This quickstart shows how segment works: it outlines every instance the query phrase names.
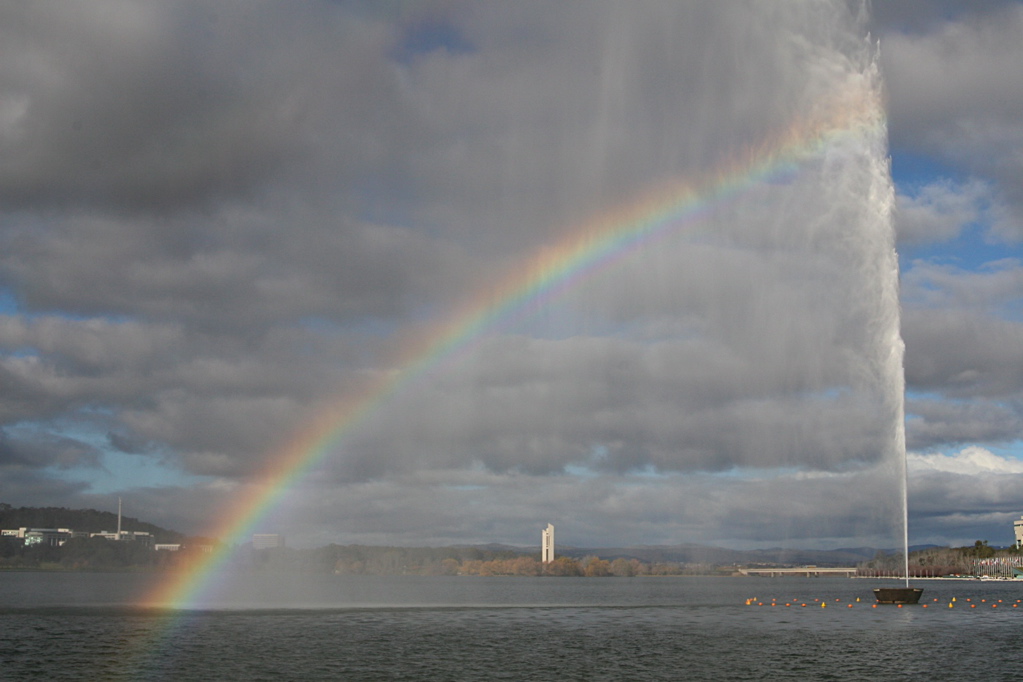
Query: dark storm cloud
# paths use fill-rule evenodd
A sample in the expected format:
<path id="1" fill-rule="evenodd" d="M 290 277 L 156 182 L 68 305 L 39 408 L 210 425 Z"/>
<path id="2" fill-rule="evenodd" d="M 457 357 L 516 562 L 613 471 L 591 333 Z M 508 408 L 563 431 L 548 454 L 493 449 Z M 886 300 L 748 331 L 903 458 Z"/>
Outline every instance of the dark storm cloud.
<path id="1" fill-rule="evenodd" d="M 112 431 L 107 433 L 107 439 L 111 447 L 120 452 L 128 454 L 142 454 L 152 449 L 152 443 L 144 441 L 133 434 L 116 433 Z"/>
<path id="2" fill-rule="evenodd" d="M 954 316 L 944 311 L 914 311 L 906 315 L 905 335 L 907 346 L 907 379 L 913 387 L 923 391 L 940 391 L 951 397 L 963 399 L 974 397 L 1004 398 L 1019 395 L 1023 389 L 1023 369 L 1019 366 L 1020 350 L 1023 346 L 1023 325 L 1017 322 L 995 320 L 981 314 L 962 312 Z"/>
<path id="3" fill-rule="evenodd" d="M 74 504 L 82 493 L 88 493 L 90 486 L 87 482 L 66 480 L 50 476 L 40 476 L 37 470 L 14 467 L 5 467 L 0 470 L 0 495 L 5 503 L 15 506 L 64 506 L 70 508 L 82 508 L 88 506 Z M 116 509 L 116 500 L 113 500 L 113 507 L 108 504 L 91 506 L 98 509 Z"/>
<path id="4" fill-rule="evenodd" d="M 4 500 L 108 506 L 111 499 L 54 477 L 100 464 L 102 446 L 204 480 L 193 487 L 137 488 L 131 503 L 169 525 L 196 532 L 317 414 L 370 376 L 392 376 L 408 340 L 467 300 L 479 300 L 523 260 L 648 189 L 684 178 L 707 181 L 833 98 L 877 79 L 860 7 L 854 3 L 465 3 L 461 4 L 97 2 L 87 5 L 27 4 L 0 9 L 0 425 L 6 427 Z M 836 144 L 817 160 L 720 202 L 565 293 L 408 383 L 368 415 L 325 460 L 311 495 L 280 511 L 280 524 L 296 519 L 310 541 L 335 541 L 340 533 L 374 542 L 536 540 L 522 531 L 556 516 L 582 539 L 638 533 L 649 541 L 726 538 L 738 542 L 794 537 L 884 536 L 873 511 L 891 507 L 892 478 L 883 473 L 893 407 L 879 328 L 892 321 L 892 271 L 884 217 L 890 198 L 881 137 Z M 969 16 L 911 4 L 885 6 L 876 22 L 889 77 L 893 144 L 967 165 L 976 176 L 951 178 L 903 191 L 899 228 L 902 244 L 941 244 L 962 235 L 969 221 L 989 222 L 992 239 L 1011 240 L 1014 119 L 1018 77 L 995 58 L 1019 17 L 1012 7 Z M 1004 367 L 1018 338 L 1011 294 L 1019 265 L 1006 265 L 982 277 L 921 264 L 904 278 L 910 388 L 939 397 L 914 403 L 914 444 L 962 443 L 961 433 L 1011 437 L 1020 377 Z M 980 406 L 956 411 L 944 399 L 976 397 Z"/>
<path id="5" fill-rule="evenodd" d="M 908 401 L 907 409 L 911 416 L 907 424 L 907 444 L 911 449 L 925 451 L 976 442 L 999 443 L 1009 443 L 1017 440 L 1023 425 L 1023 408 L 1017 398 L 1009 401 L 987 400 L 976 398 L 965 404 L 953 401 L 913 398 Z"/>
<path id="6" fill-rule="evenodd" d="M 828 395 L 831 386 L 826 375 L 793 393 L 769 367 L 727 351 L 699 343 L 664 342 L 655 344 L 581 338 L 557 342 L 510 339 L 486 345 L 477 361 L 486 371 L 438 377 L 381 410 L 345 450 L 340 466 L 357 478 L 408 467 L 466 465 L 476 460 L 494 471 L 555 472 L 574 464 L 606 471 L 664 470 L 724 470 L 736 466 L 803 466 L 833 468 L 876 459 L 884 449 L 884 435 L 872 427 L 884 419 L 880 405 L 867 403 L 856 392 Z M 412 450 L 415 460 L 407 461 L 402 454 Z"/>
<path id="7" fill-rule="evenodd" d="M 0 471 L 5 471 L 9 476 L 11 469 L 34 469 L 46 467 L 54 467 L 60 469 L 69 469 L 83 466 L 94 467 L 98 466 L 100 452 L 96 448 L 85 443 L 66 437 L 52 436 L 46 433 L 26 433 L 23 429 L 18 435 L 12 435 L 9 431 L 0 429 Z"/>
<path id="8" fill-rule="evenodd" d="M 521 545 L 534 545 L 546 519 L 556 519 L 561 543 L 578 546 L 607 546 L 611 538 L 626 538 L 622 543 L 649 544 L 676 544 L 680 541 L 748 547 L 772 547 L 799 537 L 814 537 L 815 546 L 843 547 L 859 541 L 884 545 L 894 518 L 887 516 L 883 496 L 891 472 L 880 470 L 792 478 L 785 476 L 750 479 L 725 475 L 693 474 L 658 477 L 586 476 L 535 476 L 437 468 L 391 479 L 344 486 L 317 486 L 312 493 L 287 499 L 278 518 L 309 518 L 318 513 L 337 519 L 346 538 L 374 545 L 393 541 L 415 545 L 424 534 L 455 544 L 466 538 L 479 543 L 498 536 Z M 327 541 L 331 530 L 310 525 L 299 531 L 310 545 Z"/>
<path id="9" fill-rule="evenodd" d="M 20 299 L 26 307 L 44 310 L 62 310 L 88 315 L 128 315 L 187 324 L 204 330 L 221 329 L 233 333 L 316 317 L 340 320 L 387 316 L 402 312 L 428 292 L 458 280 L 460 248 L 429 240 L 404 228 L 346 221 L 323 213 L 294 212 L 275 214 L 225 211 L 211 217 L 191 213 L 177 219 L 70 218 L 60 226 L 12 225 L 2 243 L 6 248 L 0 259 L 0 278 L 16 284 Z M 430 281 L 426 274 L 438 270 L 447 274 Z"/>
<path id="10" fill-rule="evenodd" d="M 903 276 L 903 299 L 907 308 L 903 316 L 903 335 L 906 341 L 906 381 L 911 392 L 907 410 L 911 416 L 907 426 L 909 448 L 926 450 L 972 443 L 1011 443 L 1019 440 L 1023 427 L 1023 371 L 1020 360 L 1023 343 L 1023 325 L 1015 313 L 1023 286 L 1023 270 L 1016 260 L 1003 260 L 978 271 L 966 271 L 956 267 L 918 262 Z"/>
<path id="11" fill-rule="evenodd" d="M 3 49 L 5 105 L 0 130 L 9 159 L 0 172 L 3 195 L 9 206 L 86 205 L 104 209 L 169 212 L 231 196 L 249 196 L 297 164 L 315 163 L 309 170 L 343 172 L 346 165 L 380 165 L 380 137 L 401 133 L 400 106 L 395 106 L 396 76 L 383 60 L 364 58 L 389 43 L 388 28 L 349 16 L 343 17 L 326 5 L 283 6 L 263 3 L 240 6 L 178 3 L 97 2 L 85 7 L 43 3 L 5 8 Z M 348 164 L 324 164 L 313 152 L 324 145 L 347 158 Z M 339 132 L 325 139 L 323 125 L 329 121 Z"/>
<path id="12" fill-rule="evenodd" d="M 0 406 L 8 423 L 59 415 L 66 423 L 85 426 L 98 420 L 92 405 L 105 405 L 104 433 L 112 427 L 121 442 L 148 442 L 156 453 L 172 447 L 196 473 L 241 473 L 288 435 L 305 407 L 344 381 L 344 358 L 353 354 L 350 345 L 305 329 L 283 329 L 252 339 L 190 333 L 177 325 L 167 325 L 44 317 L 24 322 L 5 317 L 0 324 L 0 348 L 35 348 L 37 354 L 2 357 L 0 369 L 6 379 Z M 336 358 L 337 368 L 322 367 L 321 353 Z"/>
<path id="13" fill-rule="evenodd" d="M 24 309 L 130 317 L 129 323 L 43 321 L 8 333 L 7 348 L 33 347 L 35 356 L 8 360 L 20 373 L 30 413 L 49 401 L 51 413 L 75 412 L 89 399 L 109 403 L 124 437 L 166 444 L 193 473 L 241 476 L 284 439 L 313 401 L 344 389 L 345 375 L 373 356 L 373 331 L 361 336 L 346 326 L 356 320 L 383 335 L 448 302 L 444 295 L 485 270 L 496 246 L 513 255 L 545 233 L 572 223 L 666 174 L 691 175 L 783 127 L 802 105 L 826 96 L 836 74 L 864 67 L 865 45 L 835 28 L 852 19 L 829 8 L 791 9 L 771 17 L 793 40 L 746 19 L 748 8 L 660 7 L 628 14 L 607 5 L 588 12 L 488 5 L 445 17 L 466 48 L 428 50 L 395 64 L 389 57 L 401 35 L 371 13 L 316 8 L 286 13 L 270 5 L 241 15 L 191 5 L 157 6 L 128 3 L 81 15 L 20 12 L 11 20 L 52 49 L 12 46 L 21 59 L 8 72 L 25 110 L 11 112 L 4 132 L 17 153 L 3 185 L 38 209 L 7 214 L 0 274 Z M 482 362 L 528 378 L 538 356 L 551 369 L 542 402 L 518 385 L 461 421 L 458 400 L 411 407 L 397 434 L 351 458 L 368 472 L 427 466 L 426 444 L 465 465 L 476 460 L 497 470 L 559 471 L 574 461 L 619 471 L 646 467 L 724 469 L 739 461 L 809 462 L 820 444 L 786 426 L 785 393 L 826 390 L 850 371 L 817 368 L 784 378 L 767 370 L 816 326 L 797 279 L 751 306 L 747 289 L 799 264 L 761 259 L 755 252 L 772 241 L 749 243 L 728 224 L 755 217 L 744 203 L 718 223 L 726 243 L 683 260 L 668 258 L 656 279 L 626 273 L 611 290 L 598 289 L 576 303 L 619 324 L 637 324 L 629 311 L 642 301 L 652 324 L 670 324 L 679 290 L 717 336 L 737 345 L 732 356 L 715 359 L 713 348 L 660 351 L 662 358 L 643 359 L 644 343 L 622 345 L 612 356 L 632 372 L 625 381 L 599 377 L 591 388 L 604 402 L 592 403 L 553 379 L 581 385 L 588 365 L 609 362 L 599 343 L 576 349 L 571 341 L 489 357 Z M 321 358 L 270 354 L 265 335 L 309 323 L 335 335 L 342 352 L 324 378 L 311 377 Z M 677 41 L 675 26 L 690 26 L 747 50 L 745 58 L 713 59 L 702 41 Z M 451 396 L 480 395 L 488 386 L 487 371 L 448 388 Z M 744 405 L 739 375 L 758 370 L 761 394 Z M 463 445 L 446 444 L 456 432 L 445 424 L 468 423 Z M 82 123 L 63 133 L 56 121 L 74 111 Z M 365 219 L 382 215 L 421 222 L 409 227 Z M 732 418 L 749 424 L 749 430 L 715 433 Z M 90 149 L 104 150 L 112 162 L 97 166 Z M 676 395 L 681 381 L 693 390 L 657 404 L 656 396 Z M 88 332 L 82 342 L 51 341 L 80 331 Z M 679 365 L 652 383 L 650 369 Z M 719 373 L 689 376 L 709 361 Z M 694 441 L 677 453 L 679 437 L 690 431 Z M 813 63 L 814 78 L 792 78 Z M 640 419 L 627 401 L 647 406 Z M 828 456 L 837 462 L 851 454 L 840 449 Z M 542 426 L 552 410 L 564 415 Z M 44 219 L 41 206 L 59 209 Z"/>
<path id="14" fill-rule="evenodd" d="M 1017 459 L 999 457 L 982 448 L 968 447 L 953 455 L 910 456 L 910 505 L 913 512 L 912 526 L 920 542 L 950 542 L 953 546 L 971 544 L 978 539 L 989 540 L 993 546 L 1007 546 L 1013 542 L 1012 523 L 1019 518 L 1018 488 L 1023 476 L 1023 467 Z"/>
<path id="15" fill-rule="evenodd" d="M 581 7 L 543 3 L 477 4 L 456 19 L 475 50 L 471 55 L 436 52 L 415 63 L 408 74 L 414 100 L 435 130 L 437 143 L 414 161 L 430 200 L 424 203 L 423 216 L 483 248 L 515 252 L 556 228 L 574 224 L 630 198 L 649 185 L 674 177 L 703 176 L 789 125 L 793 112 L 809 108 L 830 86 L 823 71 L 846 69 L 851 58 L 842 51 L 856 40 L 837 27 L 851 18 L 828 7 L 785 7 L 763 22 L 748 22 L 749 6 L 651 3 L 641 13 L 609 3 Z M 821 71 L 812 80 L 792 76 L 812 60 Z M 710 43 L 744 46 L 727 54 L 708 49 Z M 777 27 L 783 24 L 787 39 L 778 39 Z M 733 91 L 707 84 L 733 84 Z"/>
<path id="16" fill-rule="evenodd" d="M 1023 235 L 1023 165 L 1016 151 L 1023 142 L 1023 126 L 1017 114 L 1023 105 L 1023 76 L 1015 66 L 1023 56 L 1023 49 L 1018 38 L 1023 28 L 1023 5 L 1016 3 L 993 3 L 984 11 L 971 13 L 928 24 L 920 33 L 894 29 L 883 30 L 881 40 L 886 79 L 890 96 L 890 125 L 893 149 L 933 158 L 946 166 L 993 182 L 992 201 L 1004 203 L 1003 216 L 988 228 L 992 239 L 1019 242 Z"/>
<path id="17" fill-rule="evenodd" d="M 978 18 L 1003 11 L 1006 7 L 1017 3 L 1017 0 L 972 0 L 965 2 L 958 0 L 876 0 L 871 5 L 870 11 L 871 27 L 875 35 L 890 32 L 921 33 L 933 29 L 934 25 L 950 21 L 960 21 Z"/>

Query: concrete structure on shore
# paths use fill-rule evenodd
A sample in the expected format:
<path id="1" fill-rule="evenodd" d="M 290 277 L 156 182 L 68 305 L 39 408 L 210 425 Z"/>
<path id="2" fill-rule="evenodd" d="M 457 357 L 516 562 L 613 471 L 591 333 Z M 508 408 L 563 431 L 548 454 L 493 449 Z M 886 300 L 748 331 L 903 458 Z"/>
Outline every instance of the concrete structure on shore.
<path id="1" fill-rule="evenodd" d="M 102 537 L 108 540 L 115 541 L 129 541 L 140 542 L 148 544 L 152 544 L 153 537 L 149 532 L 141 531 L 119 531 L 115 532 L 107 531 L 100 531 L 102 532 L 90 533 L 88 537 Z"/>
<path id="2" fill-rule="evenodd" d="M 777 577 L 789 576 L 812 577 L 830 576 L 855 577 L 857 573 L 857 567 L 828 567 L 804 566 L 802 567 L 782 567 L 750 568 L 739 568 L 738 571 L 741 575 L 748 576 Z"/>
<path id="3" fill-rule="evenodd" d="M 1023 516 L 1021 519 L 1014 522 L 1015 543 L 1017 548 L 1023 547 Z"/>
<path id="4" fill-rule="evenodd" d="M 542 563 L 551 563 L 554 559 L 554 526 L 548 522 L 547 528 L 542 530 L 542 541 L 541 545 L 542 553 Z"/>
<path id="5" fill-rule="evenodd" d="M 21 527 L 17 529 L 8 529 L 0 530 L 0 536 L 21 539 L 23 546 L 43 545 L 53 547 L 60 547 L 69 539 L 78 534 L 67 528 L 37 528 Z"/>
<path id="6" fill-rule="evenodd" d="M 117 531 L 113 532 L 105 530 L 97 533 L 91 533 L 89 537 L 102 537 L 108 540 L 117 541 L 129 541 L 142 542 L 151 545 L 153 540 L 152 536 L 149 532 L 141 531 L 128 531 L 122 530 L 122 502 L 120 497 L 118 500 Z"/>
<path id="7" fill-rule="evenodd" d="M 257 550 L 281 548 L 285 546 L 285 540 L 283 535 L 275 533 L 257 533 L 252 536 L 252 546 L 253 550 Z"/>

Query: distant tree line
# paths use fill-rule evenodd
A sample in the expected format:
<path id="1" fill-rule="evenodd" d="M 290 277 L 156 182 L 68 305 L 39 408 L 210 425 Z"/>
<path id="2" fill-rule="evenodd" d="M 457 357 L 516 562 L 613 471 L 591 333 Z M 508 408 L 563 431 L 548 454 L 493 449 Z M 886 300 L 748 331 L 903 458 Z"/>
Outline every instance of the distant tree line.
<path id="1" fill-rule="evenodd" d="M 1000 548 L 991 547 L 986 540 L 978 540 L 972 545 L 954 548 L 948 547 L 934 547 L 911 552 L 908 557 L 909 577 L 939 577 L 957 575 L 994 575 L 1003 572 L 1003 568 L 1021 557 L 1020 549 L 1016 547 Z M 878 553 L 873 559 L 862 563 L 857 568 L 857 574 L 863 576 L 902 576 L 905 572 L 905 562 L 901 553 Z"/>
<path id="2" fill-rule="evenodd" d="M 674 575 L 712 575 L 720 573 L 721 569 L 705 564 L 689 564 L 674 562 L 647 563 L 634 558 L 629 559 L 621 557 L 609 560 L 590 555 L 577 559 L 566 556 L 558 557 L 551 562 L 544 564 L 532 557 L 521 557 L 512 560 L 470 561 L 449 568 L 448 574 L 491 576 L 561 576 L 606 577 L 663 576 Z"/>
<path id="3" fill-rule="evenodd" d="M 281 548 L 254 551 L 251 556 L 252 565 L 258 569 L 322 571 L 326 570 L 345 575 L 456 575 L 479 576 L 540 576 L 623 577 L 665 575 L 714 575 L 731 573 L 731 569 L 722 569 L 706 564 L 692 564 L 673 562 L 644 562 L 634 558 L 603 559 L 592 555 L 577 558 L 561 556 L 546 564 L 541 562 L 539 551 L 492 550 L 473 547 L 418 548 L 351 545 L 330 545 L 316 550 L 300 550 Z"/>
<path id="4" fill-rule="evenodd" d="M 80 537 L 68 539 L 61 547 L 42 544 L 24 546 L 19 538 L 1 537 L 0 542 L 0 567 L 11 569 L 117 570 L 135 568 L 156 567 L 166 553 L 154 551 L 145 543 L 111 541 L 101 537 Z"/>
<path id="5" fill-rule="evenodd" d="M 206 538 L 185 538 L 181 551 L 156 551 L 146 542 L 108 540 L 103 537 L 73 537 L 60 546 L 41 544 L 25 546 L 19 538 L 0 537 L 0 569 L 43 570 L 136 570 L 173 569 L 184 563 L 203 545 L 217 544 L 213 540 Z"/>

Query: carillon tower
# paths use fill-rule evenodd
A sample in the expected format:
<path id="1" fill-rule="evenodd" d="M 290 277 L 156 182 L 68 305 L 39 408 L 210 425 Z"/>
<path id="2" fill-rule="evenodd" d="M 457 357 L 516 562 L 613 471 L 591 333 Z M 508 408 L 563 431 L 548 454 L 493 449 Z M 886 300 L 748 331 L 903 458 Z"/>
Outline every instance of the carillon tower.
<path id="1" fill-rule="evenodd" d="M 554 526 L 548 522 L 547 528 L 542 530 L 542 541 L 541 545 L 542 551 L 542 563 L 551 563 L 554 559 Z"/>

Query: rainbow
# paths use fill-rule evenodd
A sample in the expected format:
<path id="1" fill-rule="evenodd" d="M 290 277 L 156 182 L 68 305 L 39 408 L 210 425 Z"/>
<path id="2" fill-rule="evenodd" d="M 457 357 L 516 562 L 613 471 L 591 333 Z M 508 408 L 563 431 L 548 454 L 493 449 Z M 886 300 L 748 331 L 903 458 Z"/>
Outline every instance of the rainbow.
<path id="1" fill-rule="evenodd" d="M 675 182 L 656 189 L 569 232 L 563 239 L 531 256 L 482 295 L 468 300 L 412 343 L 393 364 L 396 369 L 378 374 L 306 423 L 296 438 L 274 457 L 254 483 L 245 486 L 224 515 L 204 534 L 224 540 L 221 548 L 200 557 L 162 583 L 147 598 L 144 605 L 177 609 L 201 608 L 202 599 L 218 570 L 230 556 L 232 544 L 244 542 L 264 517 L 303 474 L 336 451 L 357 426 L 389 398 L 426 373 L 452 360 L 501 324 L 526 316 L 537 303 L 565 292 L 585 278 L 619 260 L 638 247 L 694 221 L 715 206 L 820 154 L 843 137 L 884 132 L 885 122 L 878 90 L 869 83 L 859 83 L 763 144 L 700 182 Z"/>

